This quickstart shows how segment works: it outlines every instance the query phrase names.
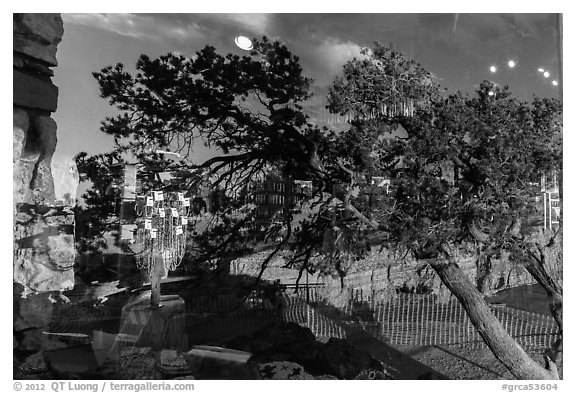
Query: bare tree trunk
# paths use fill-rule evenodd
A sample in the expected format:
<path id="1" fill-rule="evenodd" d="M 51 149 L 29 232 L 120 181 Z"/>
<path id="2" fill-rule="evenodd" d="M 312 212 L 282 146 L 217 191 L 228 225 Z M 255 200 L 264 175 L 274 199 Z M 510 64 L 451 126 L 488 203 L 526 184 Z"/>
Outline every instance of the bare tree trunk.
<path id="1" fill-rule="evenodd" d="M 154 265 L 151 271 L 151 278 L 150 276 L 151 284 L 151 307 L 155 308 L 159 307 L 161 298 L 161 279 L 164 271 L 163 266 L 163 261 L 162 256 L 159 252 L 154 252 L 153 256 L 154 260 Z"/>
<path id="2" fill-rule="evenodd" d="M 558 379 L 557 372 L 547 370 L 532 359 L 508 333 L 491 311 L 481 294 L 455 262 L 437 259 L 429 262 L 446 286 L 458 299 L 465 309 L 471 321 L 484 341 L 494 354 L 517 379 Z"/>
<path id="3" fill-rule="evenodd" d="M 547 246 L 537 245 L 537 251 L 530 254 L 524 265 L 526 269 L 532 276 L 546 291 L 550 299 L 550 310 L 559 328 L 560 337 L 546 353 L 552 360 L 556 362 L 562 349 L 563 333 L 563 291 L 562 268 L 562 239 L 560 234 L 556 234 L 551 242 L 549 242 Z"/>
<path id="4" fill-rule="evenodd" d="M 525 266 L 527 270 L 534 278 L 547 292 L 551 299 L 550 310 L 562 334 L 563 327 L 563 299 L 562 288 L 557 285 L 559 284 L 548 275 L 543 265 L 544 263 L 533 261 L 535 260 L 530 260 Z"/>

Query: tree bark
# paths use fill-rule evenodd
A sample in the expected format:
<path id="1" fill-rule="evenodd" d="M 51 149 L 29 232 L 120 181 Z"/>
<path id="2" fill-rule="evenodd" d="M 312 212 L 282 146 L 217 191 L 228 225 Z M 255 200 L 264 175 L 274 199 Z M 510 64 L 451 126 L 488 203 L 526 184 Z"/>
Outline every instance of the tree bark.
<path id="1" fill-rule="evenodd" d="M 552 315 L 556 322 L 559 329 L 559 338 L 546 353 L 552 361 L 556 362 L 561 353 L 563 345 L 563 282 L 561 277 L 558 273 L 559 266 L 553 266 L 551 251 L 548 247 L 540 248 L 539 253 L 531 255 L 526 261 L 525 268 L 532 276 L 546 291 L 550 300 L 550 310 Z"/>
<path id="2" fill-rule="evenodd" d="M 517 379 L 558 379 L 557 374 L 544 368 L 531 358 L 509 334 L 491 311 L 481 294 L 461 270 L 457 264 L 449 260 L 437 259 L 429 262 L 448 289 L 456 296 L 463 306 L 473 324 L 484 341 L 494 354 Z"/>
<path id="3" fill-rule="evenodd" d="M 162 256 L 159 252 L 154 252 L 153 256 L 154 260 L 154 266 L 151 272 L 151 278 L 150 276 L 151 284 L 151 307 L 155 308 L 159 307 L 161 299 L 161 279 L 164 271 L 163 266 L 163 261 Z"/>
<path id="4" fill-rule="evenodd" d="M 563 328 L 563 298 L 562 289 L 556 281 L 549 275 L 544 266 L 545 261 L 539 262 L 532 260 L 530 260 L 525 266 L 527 270 L 532 276 L 546 291 L 551 299 L 550 310 L 559 328 L 561 335 Z"/>

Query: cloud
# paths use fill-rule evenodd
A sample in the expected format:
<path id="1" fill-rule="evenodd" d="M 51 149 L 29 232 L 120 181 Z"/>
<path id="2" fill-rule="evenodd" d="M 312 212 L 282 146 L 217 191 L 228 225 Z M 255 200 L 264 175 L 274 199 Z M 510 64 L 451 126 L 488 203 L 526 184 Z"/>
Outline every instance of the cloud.
<path id="1" fill-rule="evenodd" d="M 349 41 L 342 41 L 336 38 L 326 38 L 317 48 L 317 55 L 319 59 L 323 59 L 326 68 L 330 73 L 334 73 L 340 71 L 341 67 L 349 60 L 353 59 L 355 57 L 360 57 L 361 46 L 356 43 Z"/>
<path id="2" fill-rule="evenodd" d="M 135 39 L 161 41 L 167 39 L 171 39 L 180 42 L 184 42 L 192 38 L 197 38 L 203 35 L 202 28 L 195 23 L 190 22 L 184 23 L 150 15 L 126 14 L 127 13 L 93 14 L 61 14 L 65 23 L 87 26 L 110 32 Z"/>
<path id="3" fill-rule="evenodd" d="M 231 13 L 227 14 L 215 14 L 215 16 L 223 18 L 236 24 L 243 28 L 248 30 L 253 33 L 256 33 L 260 35 L 265 35 L 269 34 L 270 27 L 272 18 L 272 14 L 240 14 Z"/>

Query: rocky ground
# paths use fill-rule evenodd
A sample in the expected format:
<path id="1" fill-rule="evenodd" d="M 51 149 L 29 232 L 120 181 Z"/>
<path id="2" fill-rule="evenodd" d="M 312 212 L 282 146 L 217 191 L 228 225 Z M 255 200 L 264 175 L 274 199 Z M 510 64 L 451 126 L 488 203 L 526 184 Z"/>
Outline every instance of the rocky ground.
<path id="1" fill-rule="evenodd" d="M 249 318 L 243 321 L 214 316 L 202 323 L 190 320 L 187 324 L 192 333 L 191 338 L 206 338 L 198 342 L 189 339 L 190 344 L 213 344 L 254 353 L 254 369 L 258 372 L 251 374 L 266 379 L 355 379 L 375 379 L 388 378 L 392 375 L 396 379 L 415 379 L 426 372 L 414 373 L 410 376 L 405 371 L 413 369 L 412 359 L 421 363 L 417 368 L 432 369 L 442 376 L 452 379 L 482 380 L 487 379 L 511 379 L 511 375 L 486 347 L 477 348 L 460 346 L 424 347 L 398 346 L 394 348 L 357 328 L 346 332 L 349 341 L 325 337 L 315 337 L 309 329 L 300 327 L 296 324 L 278 324 L 266 327 L 270 320 L 257 313 Z M 102 324 L 110 313 L 117 315 L 110 325 L 111 332 L 119 323 L 119 311 L 127 295 L 117 294 L 101 305 L 77 304 L 60 317 L 55 315 L 60 322 L 66 322 L 63 331 L 77 331 L 90 334 L 94 327 L 88 322 L 93 320 Z M 107 375 L 112 378 L 120 370 L 123 379 L 141 379 L 162 378 L 155 368 L 155 362 L 151 354 L 141 353 L 128 356 L 100 371 L 100 377 Z M 52 379 L 60 376 L 51 374 L 40 353 L 26 360 L 24 355 L 14 362 L 14 379 Z M 179 293 L 187 302 L 190 314 L 200 317 L 204 314 L 195 309 L 193 300 L 198 298 L 198 285 L 185 285 L 197 291 L 189 293 L 180 284 L 171 289 L 167 284 L 166 292 Z M 214 282 L 211 289 L 204 285 L 201 292 L 203 296 L 214 300 L 219 298 L 222 288 Z M 393 371 L 403 361 L 404 371 Z M 542 361 L 542 356 L 534 354 L 536 361 Z M 208 305 L 203 297 L 200 305 Z M 70 318 L 76 320 L 76 324 L 70 322 Z M 216 342 L 214 336 L 221 337 Z M 222 330 L 221 326 L 231 328 Z"/>

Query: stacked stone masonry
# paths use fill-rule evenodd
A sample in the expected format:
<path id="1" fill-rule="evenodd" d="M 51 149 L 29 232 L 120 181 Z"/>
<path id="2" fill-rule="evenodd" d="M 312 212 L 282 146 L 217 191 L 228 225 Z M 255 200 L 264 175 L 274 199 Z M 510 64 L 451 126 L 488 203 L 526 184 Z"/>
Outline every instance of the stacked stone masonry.
<path id="1" fill-rule="evenodd" d="M 46 343 L 42 335 L 52 316 L 53 295 L 74 286 L 74 217 L 71 207 L 56 203 L 51 164 L 57 141 L 57 125 L 50 115 L 56 110 L 58 101 L 58 89 L 50 80 L 54 74 L 51 68 L 57 65 L 56 51 L 63 34 L 63 24 L 60 14 L 13 14 L 13 214 L 14 236 L 13 274 L 14 288 L 14 347 L 25 351 L 45 349 Z"/>

